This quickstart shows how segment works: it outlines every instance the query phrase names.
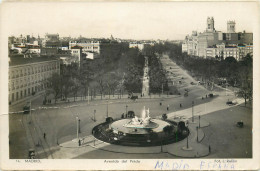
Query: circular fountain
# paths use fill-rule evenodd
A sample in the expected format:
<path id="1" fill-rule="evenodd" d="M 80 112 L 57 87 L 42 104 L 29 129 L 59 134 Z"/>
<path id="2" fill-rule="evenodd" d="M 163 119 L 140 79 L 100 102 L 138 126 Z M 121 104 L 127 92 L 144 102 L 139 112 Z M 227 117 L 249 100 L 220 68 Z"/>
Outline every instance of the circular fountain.
<path id="1" fill-rule="evenodd" d="M 122 145 L 135 146 L 154 146 L 162 144 L 160 143 L 166 144 L 173 143 L 171 142 L 179 141 L 181 136 L 177 135 L 177 133 L 174 125 L 170 122 L 159 119 L 151 118 L 149 108 L 146 111 L 145 106 L 141 113 L 140 117 L 135 116 L 134 118 L 128 118 L 117 120 L 110 123 L 103 123 L 93 128 L 93 135 L 98 139 L 109 143 Z M 166 127 L 171 127 L 173 131 L 166 132 Z M 174 138 L 175 134 L 179 139 Z"/>

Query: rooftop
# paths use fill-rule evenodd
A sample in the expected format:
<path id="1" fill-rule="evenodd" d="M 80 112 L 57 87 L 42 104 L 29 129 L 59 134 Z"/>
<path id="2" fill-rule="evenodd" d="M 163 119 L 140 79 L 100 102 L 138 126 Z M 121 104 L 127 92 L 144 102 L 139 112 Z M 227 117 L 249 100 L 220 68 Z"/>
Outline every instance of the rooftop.
<path id="1" fill-rule="evenodd" d="M 36 63 L 41 62 L 55 60 L 60 60 L 58 59 L 59 58 L 46 56 L 42 57 L 36 57 L 28 58 L 24 58 L 24 55 L 17 55 L 19 54 L 15 55 L 9 56 L 10 60 L 9 62 L 9 66 L 23 65 L 32 63 Z"/>

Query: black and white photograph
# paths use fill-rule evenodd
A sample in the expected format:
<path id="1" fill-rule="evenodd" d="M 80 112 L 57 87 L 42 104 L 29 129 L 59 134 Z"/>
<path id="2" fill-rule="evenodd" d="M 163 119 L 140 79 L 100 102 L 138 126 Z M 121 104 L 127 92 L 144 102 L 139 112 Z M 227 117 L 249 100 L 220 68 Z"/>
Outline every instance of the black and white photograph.
<path id="1" fill-rule="evenodd" d="M 158 1 L 147 2 L 143 1 L 124 2 L 92 1 L 79 2 L 61 1 L 38 2 L 20 1 L 3 1 L 1 5 L 1 57 L 0 61 L 1 67 L 1 157 L 5 163 L 1 161 L 1 166 L 4 170 L 23 168 L 67 169 L 116 170 L 189 170 L 193 169 L 208 170 L 248 170 L 259 169 L 259 154 L 257 154 L 259 142 L 259 91 L 257 73 L 259 74 L 259 1 L 200 2 Z"/>

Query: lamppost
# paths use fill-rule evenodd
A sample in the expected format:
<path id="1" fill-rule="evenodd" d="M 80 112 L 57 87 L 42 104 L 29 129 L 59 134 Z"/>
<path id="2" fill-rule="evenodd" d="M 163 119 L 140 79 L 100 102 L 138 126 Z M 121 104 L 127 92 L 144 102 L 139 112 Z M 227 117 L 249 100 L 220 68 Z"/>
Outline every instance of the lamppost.
<path id="1" fill-rule="evenodd" d="M 198 126 L 196 127 L 197 133 L 197 143 L 198 141 Z"/>
<path id="2" fill-rule="evenodd" d="M 107 119 L 108 117 L 108 99 L 107 101 Z"/>
<path id="3" fill-rule="evenodd" d="M 188 133 L 187 140 L 187 149 L 189 149 L 188 139 L 189 133 L 188 127 L 189 125 L 189 121 L 187 121 L 187 129 Z"/>
<path id="4" fill-rule="evenodd" d="M 32 115 L 31 111 L 32 107 L 31 109 L 32 104 L 30 99 L 30 109 L 29 107 L 30 113 L 30 120 L 29 125 L 32 121 Z"/>
<path id="5" fill-rule="evenodd" d="M 93 118 L 94 122 L 96 121 L 95 116 L 96 110 L 94 110 L 94 114 Z"/>
<path id="6" fill-rule="evenodd" d="M 80 126 L 80 119 L 78 119 L 79 125 L 79 133 L 81 133 Z"/>
<path id="7" fill-rule="evenodd" d="M 194 101 L 192 101 L 192 122 L 194 122 L 194 108 L 193 110 L 194 106 Z"/>
<path id="8" fill-rule="evenodd" d="M 77 139 L 79 139 L 79 131 L 78 118 L 79 120 L 78 116 L 76 116 L 76 120 L 77 128 Z"/>
<path id="9" fill-rule="evenodd" d="M 199 116 L 199 129 L 200 127 L 200 114 Z"/>
<path id="10" fill-rule="evenodd" d="M 126 114 L 127 116 L 127 111 L 128 105 L 126 103 Z"/>

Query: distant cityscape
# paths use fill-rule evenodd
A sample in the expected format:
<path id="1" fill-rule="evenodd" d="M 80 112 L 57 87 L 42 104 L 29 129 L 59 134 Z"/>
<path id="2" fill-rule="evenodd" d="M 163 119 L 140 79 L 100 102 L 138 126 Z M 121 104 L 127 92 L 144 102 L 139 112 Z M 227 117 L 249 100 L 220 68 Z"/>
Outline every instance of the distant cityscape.
<path id="1" fill-rule="evenodd" d="M 60 64 L 69 65 L 76 62 L 80 66 L 89 61 L 99 59 L 104 47 L 111 44 L 125 43 L 129 44 L 129 48 L 136 48 L 141 51 L 148 45 L 152 46 L 157 43 L 164 43 L 164 40 L 129 40 L 114 38 L 111 34 L 111 37 L 106 39 L 87 38 L 83 37 L 76 38 L 66 37 L 60 37 L 59 34 L 52 34 L 46 33 L 44 38 L 27 35 L 25 36 L 21 34 L 20 37 L 10 36 L 8 41 L 9 57 L 9 102 L 11 103 L 26 99 L 30 95 L 43 90 L 49 86 L 47 80 L 54 73 L 60 73 L 59 68 Z M 178 44 L 182 41 L 176 40 L 178 41 L 170 41 Z"/>
<path id="2" fill-rule="evenodd" d="M 236 60 L 240 60 L 249 53 L 253 53 L 253 33 L 247 33 L 246 31 L 236 32 L 236 25 L 235 21 L 227 21 L 227 28 L 226 32 L 217 31 L 214 26 L 214 17 L 207 17 L 207 26 L 205 31 L 201 33 L 202 32 L 193 31 L 191 35 L 187 35 L 182 45 L 182 52 L 187 52 L 189 55 L 203 57 L 222 58 L 224 59 L 231 56 L 235 58 Z"/>
<path id="3" fill-rule="evenodd" d="M 30 35 L 23 36 L 22 34 L 18 37 L 10 36 L 8 41 L 9 57 L 9 102 L 11 103 L 23 99 L 36 92 L 44 90 L 48 83 L 41 84 L 41 82 L 51 77 L 54 72 L 59 73 L 59 68 L 60 64 L 69 65 L 73 63 L 78 63 L 81 67 L 85 61 L 99 59 L 103 48 L 107 45 L 115 43 L 127 43 L 130 48 L 138 48 L 141 52 L 146 45 L 153 46 L 156 44 L 164 44 L 167 40 L 134 40 L 115 38 L 111 35 L 111 37 L 106 39 L 86 38 L 81 36 L 77 38 L 65 37 L 60 37 L 59 34 L 52 34 L 46 33 L 44 38 L 39 36 L 35 37 Z M 203 32 L 193 31 L 191 35 L 187 35 L 183 41 L 177 40 L 168 42 L 179 44 L 182 43 L 182 52 L 192 56 L 196 56 L 206 58 L 211 58 L 224 59 L 231 56 L 239 61 L 245 56 L 253 52 L 253 33 L 247 33 L 246 31 L 236 32 L 235 21 L 227 21 L 227 32 L 217 31 L 214 26 L 214 17 L 208 17 L 206 23 L 206 30 Z"/>

